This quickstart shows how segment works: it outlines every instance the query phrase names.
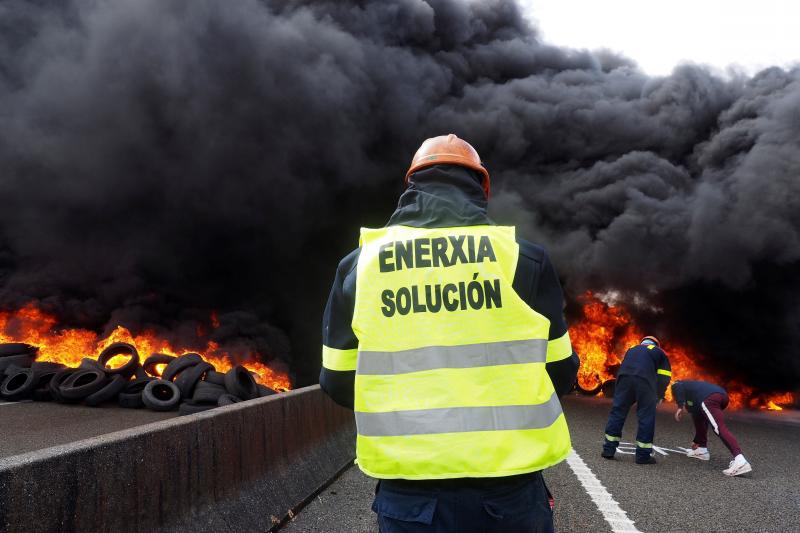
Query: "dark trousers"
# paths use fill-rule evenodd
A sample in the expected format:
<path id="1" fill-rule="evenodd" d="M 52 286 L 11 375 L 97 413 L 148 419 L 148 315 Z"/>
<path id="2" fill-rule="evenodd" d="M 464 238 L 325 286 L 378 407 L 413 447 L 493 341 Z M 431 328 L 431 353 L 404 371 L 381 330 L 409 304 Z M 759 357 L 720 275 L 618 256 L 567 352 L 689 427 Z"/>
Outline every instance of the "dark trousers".
<path id="1" fill-rule="evenodd" d="M 381 533 L 430 533 L 434 532 L 485 533 L 550 533 L 554 532 L 552 512 L 541 472 L 502 478 L 435 480 L 412 481 L 408 480 L 380 480 L 372 508 L 377 514 Z"/>
<path id="2" fill-rule="evenodd" d="M 604 452 L 609 453 L 615 452 L 621 438 L 624 422 L 632 405 L 636 402 L 638 424 L 636 450 L 637 458 L 645 458 L 651 455 L 654 435 L 657 399 L 655 391 L 645 379 L 636 376 L 624 375 L 617 379 L 612 407 L 606 427 L 605 432 Z"/>
<path id="3" fill-rule="evenodd" d="M 715 432 L 734 457 L 742 452 L 737 441 L 725 424 L 722 411 L 727 407 L 729 400 L 727 396 L 720 393 L 715 393 L 708 396 L 701 404 L 699 408 L 699 413 L 692 413 L 696 433 L 693 440 L 699 447 L 707 447 L 707 430 L 710 423 Z"/>

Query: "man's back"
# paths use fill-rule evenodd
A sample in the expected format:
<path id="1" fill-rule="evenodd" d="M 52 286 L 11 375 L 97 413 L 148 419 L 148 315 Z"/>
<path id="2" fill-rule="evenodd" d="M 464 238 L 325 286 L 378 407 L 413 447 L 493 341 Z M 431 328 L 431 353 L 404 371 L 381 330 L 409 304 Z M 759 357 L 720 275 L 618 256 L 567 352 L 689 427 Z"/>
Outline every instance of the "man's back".
<path id="1" fill-rule="evenodd" d="M 617 374 L 619 376 L 630 375 L 639 377 L 647 381 L 652 387 L 654 391 L 659 390 L 659 397 L 662 397 L 669 381 L 669 374 L 664 375 L 665 378 L 663 383 L 657 383 L 659 374 L 659 370 L 663 371 L 669 371 L 669 365 L 665 352 L 659 347 L 652 344 L 640 344 L 631 348 L 627 351 Z"/>
<path id="2" fill-rule="evenodd" d="M 550 320 L 530 308 L 511 288 L 519 252 L 512 227 L 485 225 L 444 228 L 417 228 L 397 225 L 379 229 L 362 229 L 352 328 L 359 340 L 354 405 L 358 432 L 357 449 L 360 469 L 374 477 L 416 479 L 507 476 L 540 470 L 564 459 L 571 448 L 562 408 L 544 366 L 547 360 Z"/>
<path id="3" fill-rule="evenodd" d="M 414 157 L 406 177 L 407 188 L 386 227 L 362 231 L 360 246 L 340 263 L 324 315 L 321 385 L 335 401 L 356 410 L 359 467 L 380 480 L 373 505 L 382 531 L 534 531 L 552 531 L 552 519 L 541 469 L 561 460 L 569 451 L 569 437 L 558 396 L 571 389 L 578 366 L 563 316 L 563 296 L 555 271 L 542 248 L 514 238 L 514 228 L 495 226 L 486 214 L 490 178 L 473 147 L 453 135 L 427 139 Z M 525 506 L 509 505 L 524 500 Z"/>

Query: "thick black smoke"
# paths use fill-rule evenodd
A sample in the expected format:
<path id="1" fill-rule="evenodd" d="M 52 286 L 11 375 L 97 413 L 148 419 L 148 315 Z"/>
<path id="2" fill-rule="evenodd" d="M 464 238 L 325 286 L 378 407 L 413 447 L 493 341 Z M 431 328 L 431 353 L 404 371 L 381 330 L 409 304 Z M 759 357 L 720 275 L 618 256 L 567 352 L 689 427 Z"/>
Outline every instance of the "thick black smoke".
<path id="1" fill-rule="evenodd" d="M 493 214 L 498 221 L 518 224 L 521 234 L 547 245 L 572 296 L 589 289 L 645 294 L 663 313 L 642 315 L 663 333 L 704 348 L 712 365 L 765 389 L 795 387 L 799 380 L 800 311 L 795 303 L 800 295 L 800 70 L 768 69 L 751 78 L 722 79 L 697 66 L 682 66 L 669 77 L 649 78 L 626 58 L 556 48 L 542 43 L 513 1 L 419 0 L 330 1 L 86 0 L 58 2 L 10 0 L 0 4 L 0 305 L 10 308 L 32 300 L 60 315 L 66 323 L 102 329 L 118 324 L 180 331 L 218 309 L 221 325 L 219 342 L 249 346 L 269 357 L 293 358 L 300 383 L 313 381 L 318 364 L 320 315 L 338 257 L 356 245 L 359 225 L 383 225 L 396 200 L 407 163 L 422 138 L 453 131 L 476 145 L 494 179 Z"/>

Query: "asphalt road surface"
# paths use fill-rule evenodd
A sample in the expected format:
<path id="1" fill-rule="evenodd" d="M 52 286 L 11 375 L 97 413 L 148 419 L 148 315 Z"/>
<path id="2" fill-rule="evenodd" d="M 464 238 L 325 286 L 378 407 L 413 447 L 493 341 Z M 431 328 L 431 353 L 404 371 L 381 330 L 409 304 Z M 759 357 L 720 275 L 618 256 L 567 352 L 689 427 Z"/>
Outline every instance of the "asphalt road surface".
<path id="1" fill-rule="evenodd" d="M 89 407 L 78 405 L 67 405 L 50 402 L 0 402 L 0 458 L 20 454 L 113 432 L 176 416 L 176 412 L 156 412 L 145 409 L 125 409 L 113 406 Z"/>
<path id="2" fill-rule="evenodd" d="M 618 452 L 617 459 L 611 461 L 600 458 L 604 427 L 611 401 L 594 398 L 569 397 L 563 401 L 576 455 L 546 472 L 546 480 L 556 499 L 554 521 L 558 532 L 610 532 L 614 531 L 669 532 L 800 532 L 800 415 L 797 411 L 726 413 L 726 421 L 753 467 L 753 472 L 744 476 L 731 478 L 721 474 L 730 461 L 730 454 L 714 434 L 709 434 L 710 462 L 687 458 L 680 449 L 690 445 L 694 430 L 689 416 L 677 424 L 672 418 L 674 404 L 659 406 L 655 442 L 658 465 L 635 465 L 633 455 Z M 377 532 L 376 520 L 370 509 L 375 483 L 353 466 L 319 495 L 280 531 L 285 532 Z M 634 443 L 636 420 L 633 411 L 629 416 L 623 434 L 623 442 Z"/>

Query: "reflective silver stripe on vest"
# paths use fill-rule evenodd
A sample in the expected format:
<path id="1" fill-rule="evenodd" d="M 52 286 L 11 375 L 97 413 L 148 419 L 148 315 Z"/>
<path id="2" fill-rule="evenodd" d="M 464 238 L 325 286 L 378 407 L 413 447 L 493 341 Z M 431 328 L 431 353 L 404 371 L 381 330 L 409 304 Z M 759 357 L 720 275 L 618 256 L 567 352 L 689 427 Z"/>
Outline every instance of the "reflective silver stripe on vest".
<path id="1" fill-rule="evenodd" d="M 452 346 L 436 346 L 392 352 L 360 351 L 358 355 L 357 372 L 363 375 L 392 375 L 443 368 L 470 368 L 514 364 L 533 363 L 542 363 L 546 362 L 547 346 L 547 339 L 533 339 L 531 340 L 508 341 Z"/>
<path id="2" fill-rule="evenodd" d="M 363 436 L 378 437 L 480 431 L 521 430 L 546 428 L 552 425 L 562 413 L 561 405 L 555 391 L 546 403 L 534 405 L 520 405 L 485 407 L 464 407 L 372 413 L 359 412 L 355 413 L 358 434 Z"/>

